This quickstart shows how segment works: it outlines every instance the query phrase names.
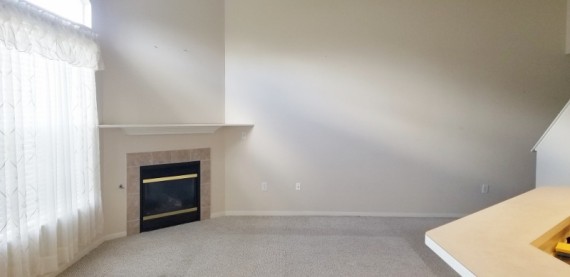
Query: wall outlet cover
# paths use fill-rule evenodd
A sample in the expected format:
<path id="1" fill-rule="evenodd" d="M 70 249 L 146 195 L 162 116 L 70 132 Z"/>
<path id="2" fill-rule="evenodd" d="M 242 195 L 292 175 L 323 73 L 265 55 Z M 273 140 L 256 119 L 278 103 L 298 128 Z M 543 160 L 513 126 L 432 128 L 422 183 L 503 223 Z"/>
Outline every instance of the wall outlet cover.
<path id="1" fill-rule="evenodd" d="M 262 182 L 261 185 L 261 191 L 267 191 L 268 189 L 268 183 L 266 182 Z"/>

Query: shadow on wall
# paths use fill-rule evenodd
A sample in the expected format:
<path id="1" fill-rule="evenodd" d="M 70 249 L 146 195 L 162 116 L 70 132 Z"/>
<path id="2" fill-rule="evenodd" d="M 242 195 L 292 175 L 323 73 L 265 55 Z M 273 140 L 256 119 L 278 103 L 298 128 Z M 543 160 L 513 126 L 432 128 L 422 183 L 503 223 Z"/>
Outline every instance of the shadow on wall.
<path id="1" fill-rule="evenodd" d="M 385 1 L 350 3 L 339 1 L 313 1 L 309 3 L 296 1 L 263 3 L 254 0 L 226 4 L 226 118 L 246 119 L 256 124 L 245 151 L 255 160 L 249 168 L 241 168 L 264 180 L 272 180 L 283 187 L 300 179 L 314 187 L 315 191 L 305 191 L 300 197 L 257 196 L 250 185 L 261 181 L 245 175 L 229 173 L 228 180 L 235 180 L 230 188 L 255 204 L 240 205 L 237 197 L 228 201 L 236 209 L 335 209 L 335 204 L 351 199 L 346 207 L 360 211 L 445 211 L 470 212 L 532 188 L 534 181 L 534 157 L 530 149 L 548 122 L 548 117 L 555 115 L 559 100 L 568 96 L 568 59 L 563 59 L 561 30 L 564 16 L 561 2 L 545 5 L 527 1 L 506 4 L 494 2 L 417 1 L 397 2 Z M 491 184 L 491 195 L 482 198 L 478 189 L 482 183 Z"/>

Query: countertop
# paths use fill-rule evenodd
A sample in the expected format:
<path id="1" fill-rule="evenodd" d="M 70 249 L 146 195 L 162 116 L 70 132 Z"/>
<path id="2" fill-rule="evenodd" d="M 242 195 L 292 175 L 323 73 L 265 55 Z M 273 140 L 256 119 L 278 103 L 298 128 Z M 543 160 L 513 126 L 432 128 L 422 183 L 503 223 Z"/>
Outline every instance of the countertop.
<path id="1" fill-rule="evenodd" d="M 528 192 L 450 223 L 426 232 L 426 244 L 463 276 L 570 276 L 570 265 L 553 256 L 550 246 L 560 238 L 552 236 L 562 236 L 570 234 L 570 187 L 543 187 Z"/>

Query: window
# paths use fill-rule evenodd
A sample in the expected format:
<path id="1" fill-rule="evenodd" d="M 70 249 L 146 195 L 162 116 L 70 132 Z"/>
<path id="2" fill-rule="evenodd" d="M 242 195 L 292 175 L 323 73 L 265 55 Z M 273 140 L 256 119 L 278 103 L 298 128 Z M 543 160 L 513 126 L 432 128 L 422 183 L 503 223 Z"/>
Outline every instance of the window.
<path id="1" fill-rule="evenodd" d="M 91 28 L 92 21 L 91 16 L 91 5 L 89 0 L 26 0 L 35 5 L 53 13 L 69 20 L 83 25 L 87 27 Z"/>
<path id="2" fill-rule="evenodd" d="M 102 214 L 99 170 L 98 123 L 95 87 L 95 73 L 99 64 L 99 48 L 92 32 L 44 11 L 36 5 L 17 0 L 1 0 L 0 5 L 0 21 L 2 25 L 0 36 L 0 276 L 42 276 L 57 271 L 59 267 L 73 260 L 82 251 L 90 247 L 102 230 Z M 66 11 L 82 11 L 72 20 L 87 20 L 91 14 L 85 12 L 89 2 L 75 1 L 83 5 L 72 5 L 70 0 L 47 1 L 66 3 Z"/>

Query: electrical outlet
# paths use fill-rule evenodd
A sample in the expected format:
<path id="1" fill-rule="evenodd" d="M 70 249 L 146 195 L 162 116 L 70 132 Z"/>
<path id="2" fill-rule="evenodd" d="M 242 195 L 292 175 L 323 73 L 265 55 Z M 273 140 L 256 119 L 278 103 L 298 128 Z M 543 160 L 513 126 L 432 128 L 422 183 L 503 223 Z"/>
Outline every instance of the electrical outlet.
<path id="1" fill-rule="evenodd" d="M 487 184 L 482 184 L 481 187 L 481 193 L 483 194 L 487 194 L 489 191 L 489 185 Z"/>
<path id="2" fill-rule="evenodd" d="M 266 182 L 262 182 L 261 185 L 261 191 L 267 191 L 268 189 L 268 183 Z"/>
<path id="3" fill-rule="evenodd" d="M 301 183 L 297 182 L 299 183 L 296 183 L 295 189 L 298 191 L 302 190 L 301 189 Z"/>

